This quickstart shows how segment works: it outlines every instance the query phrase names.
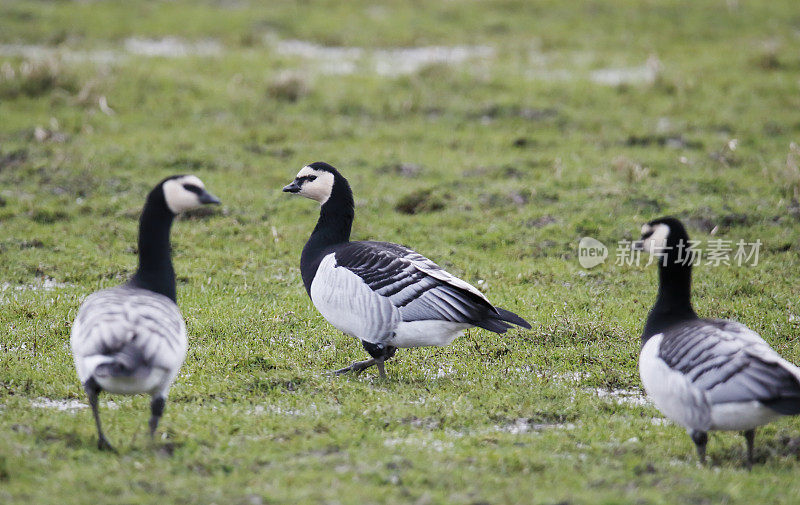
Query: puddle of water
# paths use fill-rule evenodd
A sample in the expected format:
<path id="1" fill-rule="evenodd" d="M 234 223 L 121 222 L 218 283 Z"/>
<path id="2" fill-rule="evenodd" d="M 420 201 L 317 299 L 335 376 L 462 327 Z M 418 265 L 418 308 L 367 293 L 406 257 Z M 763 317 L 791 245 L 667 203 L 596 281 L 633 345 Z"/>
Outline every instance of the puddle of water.
<path id="1" fill-rule="evenodd" d="M 302 416 L 306 415 L 306 412 L 296 409 L 288 409 L 273 405 L 255 405 L 252 410 L 247 411 L 247 414 L 261 415 L 266 414 L 273 414 L 291 416 Z M 316 412 L 316 405 L 313 405 L 313 411 Z"/>
<path id="2" fill-rule="evenodd" d="M 248 409 L 244 412 L 249 415 L 260 415 L 273 414 L 285 416 L 299 417 L 306 416 L 314 416 L 324 414 L 333 414 L 337 415 L 341 413 L 341 407 L 338 405 L 324 405 L 320 408 L 316 403 L 312 403 L 303 409 L 290 408 L 272 404 L 256 405 L 251 409 Z"/>
<path id="3" fill-rule="evenodd" d="M 64 412 L 74 412 L 78 410 L 89 408 L 89 405 L 81 400 L 74 399 L 66 400 L 55 400 L 44 397 L 38 397 L 30 401 L 30 405 L 35 408 L 51 409 Z M 101 408 L 108 408 L 114 410 L 118 409 L 120 407 L 112 400 L 100 401 Z"/>
<path id="4" fill-rule="evenodd" d="M 301 40 L 278 40 L 268 36 L 267 42 L 272 45 L 276 53 L 282 55 L 295 56 L 314 61 L 316 65 L 316 70 L 324 74 L 352 74 L 359 70 L 370 71 L 383 76 L 395 76 L 412 74 L 427 66 L 436 64 L 455 65 L 461 64 L 474 60 L 488 60 L 496 54 L 493 48 L 486 46 L 434 46 L 369 50 L 361 47 L 328 47 Z"/>
<path id="5" fill-rule="evenodd" d="M 579 382 L 589 377 L 590 373 L 582 371 L 565 372 L 561 373 L 556 373 L 552 374 L 544 371 L 537 372 L 537 376 L 541 378 L 546 378 L 554 380 L 558 382 Z"/>
<path id="6" fill-rule="evenodd" d="M 318 72 L 325 74 L 342 75 L 355 73 L 357 69 L 357 63 L 364 57 L 364 50 L 356 47 L 327 47 L 300 40 L 277 40 L 272 42 L 275 52 L 281 55 L 295 56 L 311 60 L 316 60 Z"/>
<path id="7" fill-rule="evenodd" d="M 88 62 L 105 65 L 118 62 L 131 55 L 150 57 L 156 57 L 179 58 L 193 56 L 216 56 L 223 52 L 222 44 L 214 40 L 204 40 L 192 42 L 175 37 L 166 37 L 159 39 L 150 39 L 134 37 L 125 40 L 122 49 L 117 48 L 86 50 L 73 49 L 65 47 L 55 47 L 32 44 L 0 44 L 0 56 L 15 57 L 21 57 L 31 60 L 47 60 L 56 59 L 67 62 Z"/>
<path id="8" fill-rule="evenodd" d="M 19 285 L 7 283 L 8 282 L 0 284 L 0 292 L 5 291 L 51 291 L 57 289 L 68 287 L 71 284 L 59 282 L 49 277 L 43 277 L 45 278 L 37 279 L 37 283 Z"/>
<path id="9" fill-rule="evenodd" d="M 392 77 L 413 74 L 430 65 L 455 66 L 494 60 L 496 56 L 495 48 L 483 45 L 430 46 L 399 48 L 373 49 L 361 47 L 331 47 L 295 39 L 280 39 L 272 33 L 264 37 L 265 43 L 277 54 L 306 60 L 312 64 L 311 70 L 325 75 L 347 75 L 359 72 L 370 72 L 381 76 Z M 222 43 L 213 39 L 190 41 L 173 36 L 155 39 L 135 37 L 127 38 L 120 47 L 93 49 L 76 49 L 30 44 L 0 44 L 0 56 L 17 56 L 32 60 L 56 59 L 67 62 L 90 62 L 106 65 L 122 61 L 131 56 L 174 58 L 218 56 L 226 50 Z M 641 66 L 604 68 L 588 72 L 589 81 L 602 85 L 643 84 L 655 82 L 663 66 L 656 56 L 652 56 Z M 550 67 L 555 60 L 552 55 L 537 53 L 530 60 L 530 67 L 522 71 L 530 79 L 557 81 L 573 80 L 586 75 L 584 70 Z M 577 67 L 585 67 L 590 55 L 578 53 L 566 59 Z M 557 61 L 565 60 L 562 54 Z"/>
<path id="10" fill-rule="evenodd" d="M 222 45 L 217 41 L 208 39 L 194 42 L 190 42 L 174 37 L 166 37 L 159 39 L 150 39 L 133 37 L 125 40 L 124 47 L 128 53 L 138 55 L 152 57 L 164 57 L 177 58 L 191 56 L 213 56 L 221 54 L 223 49 Z"/>
<path id="11" fill-rule="evenodd" d="M 14 44 L 0 44 L 0 56 L 15 57 L 15 56 L 22 57 L 29 60 L 49 60 L 56 59 L 67 62 L 90 62 L 108 65 L 120 59 L 120 55 L 118 51 L 110 50 L 76 50 L 38 45 Z"/>
<path id="12" fill-rule="evenodd" d="M 410 48 L 374 51 L 372 58 L 374 69 L 377 74 L 385 76 L 390 76 L 410 74 L 417 72 L 427 66 L 436 64 L 457 65 L 473 60 L 487 60 L 492 58 L 495 53 L 493 48 L 486 46 L 431 46 L 427 47 Z"/>
<path id="13" fill-rule="evenodd" d="M 81 409 L 88 408 L 88 404 L 76 399 L 68 400 L 54 400 L 44 397 L 40 397 L 30 401 L 31 407 L 38 408 L 53 409 L 59 411 L 63 411 L 72 412 Z"/>
<path id="14" fill-rule="evenodd" d="M 539 432 L 550 429 L 559 429 L 572 430 L 577 426 L 573 423 L 538 423 L 526 418 L 518 418 L 511 423 L 503 425 L 495 425 L 494 430 L 497 431 L 504 432 L 516 435 L 532 432 Z"/>
<path id="15" fill-rule="evenodd" d="M 624 84 L 651 84 L 657 79 L 662 67 L 661 63 L 656 56 L 651 56 L 644 65 L 635 67 L 609 68 L 595 70 L 590 73 L 590 80 L 594 83 L 611 86 L 616 86 Z"/>
<path id="16" fill-rule="evenodd" d="M 649 400 L 637 390 L 620 389 L 608 390 L 600 388 L 590 388 L 586 390 L 592 392 L 602 399 L 616 403 L 620 405 L 624 405 L 641 406 L 649 404 Z"/>
<path id="17" fill-rule="evenodd" d="M 454 376 L 456 375 L 456 371 L 453 367 L 448 365 L 449 366 L 439 366 L 434 373 L 426 372 L 425 376 L 429 379 L 439 379 Z"/>

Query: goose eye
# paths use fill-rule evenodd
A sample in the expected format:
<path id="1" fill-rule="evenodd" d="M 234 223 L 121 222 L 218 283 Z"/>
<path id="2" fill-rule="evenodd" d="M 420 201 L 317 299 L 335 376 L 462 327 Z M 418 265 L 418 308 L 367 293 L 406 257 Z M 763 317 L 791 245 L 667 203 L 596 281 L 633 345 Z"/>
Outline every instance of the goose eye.
<path id="1" fill-rule="evenodd" d="M 641 239 L 644 240 L 648 238 L 653 235 L 653 230 L 650 230 L 642 235 Z"/>
<path id="2" fill-rule="evenodd" d="M 308 180 L 309 182 L 314 181 L 317 177 L 318 176 L 310 175 L 312 176 L 308 176 Z"/>

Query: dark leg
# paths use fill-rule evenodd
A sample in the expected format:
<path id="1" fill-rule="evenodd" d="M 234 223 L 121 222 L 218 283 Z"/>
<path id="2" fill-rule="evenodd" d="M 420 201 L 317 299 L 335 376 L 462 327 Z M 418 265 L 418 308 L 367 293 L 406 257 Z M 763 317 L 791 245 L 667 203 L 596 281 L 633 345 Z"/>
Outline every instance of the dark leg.
<path id="1" fill-rule="evenodd" d="M 84 389 L 88 397 L 93 414 L 98 434 L 98 450 L 108 450 L 114 452 L 116 452 L 102 432 L 99 414 L 98 399 L 99 393 L 101 389 L 94 379 L 90 378 L 84 385 Z"/>
<path id="2" fill-rule="evenodd" d="M 706 459 L 706 447 L 708 439 L 707 432 L 701 431 L 693 430 L 689 433 L 696 446 L 697 450 L 698 457 L 701 464 L 705 465 Z"/>
<path id="3" fill-rule="evenodd" d="M 384 360 L 380 360 L 382 361 L 376 361 L 376 365 L 379 371 L 380 378 L 385 379 L 386 377 L 385 369 L 384 364 Z"/>
<path id="4" fill-rule="evenodd" d="M 339 375 L 349 372 L 353 372 L 357 374 L 376 364 L 376 359 L 370 359 L 365 361 L 355 362 L 349 366 L 335 371 L 334 374 Z"/>
<path id="5" fill-rule="evenodd" d="M 743 434 L 746 440 L 747 446 L 747 465 L 748 469 L 751 469 L 753 464 L 754 442 L 755 433 L 755 429 L 751 429 L 744 432 Z"/>
<path id="6" fill-rule="evenodd" d="M 362 340 L 362 345 L 367 352 L 372 356 L 378 369 L 381 378 L 386 378 L 384 362 L 394 356 L 397 348 L 392 346 L 388 346 L 384 344 L 375 344 L 363 341 Z"/>
<path id="7" fill-rule="evenodd" d="M 392 346 L 387 346 L 383 344 L 373 344 L 362 340 L 362 345 L 365 349 L 372 357 L 372 359 L 353 363 L 351 366 L 343 368 L 334 372 L 337 375 L 352 371 L 357 374 L 372 366 L 377 366 L 381 379 L 386 377 L 384 362 L 395 355 L 397 348 Z"/>
<path id="8" fill-rule="evenodd" d="M 150 437 L 153 439 L 157 427 L 161 416 L 162 417 L 165 406 L 165 399 L 162 397 L 153 397 L 151 401 L 151 416 L 149 422 Z"/>

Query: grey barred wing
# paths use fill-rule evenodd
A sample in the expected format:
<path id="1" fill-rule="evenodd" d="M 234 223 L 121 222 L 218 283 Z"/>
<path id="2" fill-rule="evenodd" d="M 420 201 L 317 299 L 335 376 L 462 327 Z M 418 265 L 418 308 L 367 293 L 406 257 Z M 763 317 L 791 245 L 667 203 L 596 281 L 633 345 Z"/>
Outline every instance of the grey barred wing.
<path id="1" fill-rule="evenodd" d="M 171 370 L 182 363 L 186 353 L 187 341 L 184 321 L 176 304 L 169 298 L 147 290 L 126 286 L 122 286 L 97 292 L 89 296 L 81 306 L 72 329 L 71 346 L 76 357 L 103 356 L 114 356 L 126 349 L 133 351 L 148 365 Z"/>
<path id="2" fill-rule="evenodd" d="M 358 276 L 374 293 L 388 300 L 399 311 L 402 321 L 440 320 L 454 322 L 476 324 L 486 319 L 489 314 L 498 312 L 475 287 L 447 272 L 434 262 L 410 249 L 400 245 L 382 242 L 351 242 L 336 251 L 336 265 L 347 269 Z"/>
<path id="3" fill-rule="evenodd" d="M 782 358 L 757 334 L 743 325 L 731 321 L 713 320 L 698 320 L 688 323 L 683 323 L 665 331 L 659 350 L 659 357 L 671 368 L 682 373 L 694 386 L 706 392 L 706 397 L 711 404 L 752 401 L 759 401 L 781 412 L 787 410 L 800 410 L 800 370 Z"/>

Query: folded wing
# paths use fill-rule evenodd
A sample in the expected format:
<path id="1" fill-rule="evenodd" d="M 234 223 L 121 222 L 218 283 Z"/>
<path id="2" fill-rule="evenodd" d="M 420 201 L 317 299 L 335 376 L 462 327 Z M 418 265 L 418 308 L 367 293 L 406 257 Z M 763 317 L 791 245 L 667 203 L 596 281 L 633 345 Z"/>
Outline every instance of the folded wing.
<path id="1" fill-rule="evenodd" d="M 126 286 L 122 286 L 97 292 L 89 296 L 81 306 L 72 329 L 71 345 L 81 381 L 85 381 L 99 365 L 110 367 L 109 372 L 119 374 L 135 374 L 137 368 L 148 367 L 162 368 L 168 371 L 177 371 L 185 357 L 187 345 L 185 327 L 182 317 L 175 303 L 167 297 L 145 290 Z"/>
<path id="2" fill-rule="evenodd" d="M 494 307 L 478 289 L 468 283 L 452 275 L 427 258 L 408 248 L 395 244 L 380 242 L 352 242 L 335 252 L 336 265 L 354 273 L 376 297 L 389 302 L 396 312 L 395 318 L 405 322 L 436 320 L 476 325 L 497 332 L 503 332 L 511 326 L 508 322 L 530 327 L 524 320 L 509 312 Z M 381 302 L 375 303 L 382 307 L 389 307 Z"/>
<path id="3" fill-rule="evenodd" d="M 800 413 L 800 369 L 783 359 L 755 332 L 736 322 L 719 320 L 698 320 L 665 331 L 658 356 L 671 368 L 682 373 L 693 385 L 706 393 L 707 400 L 712 404 L 735 402 L 758 401 L 783 414 Z"/>

